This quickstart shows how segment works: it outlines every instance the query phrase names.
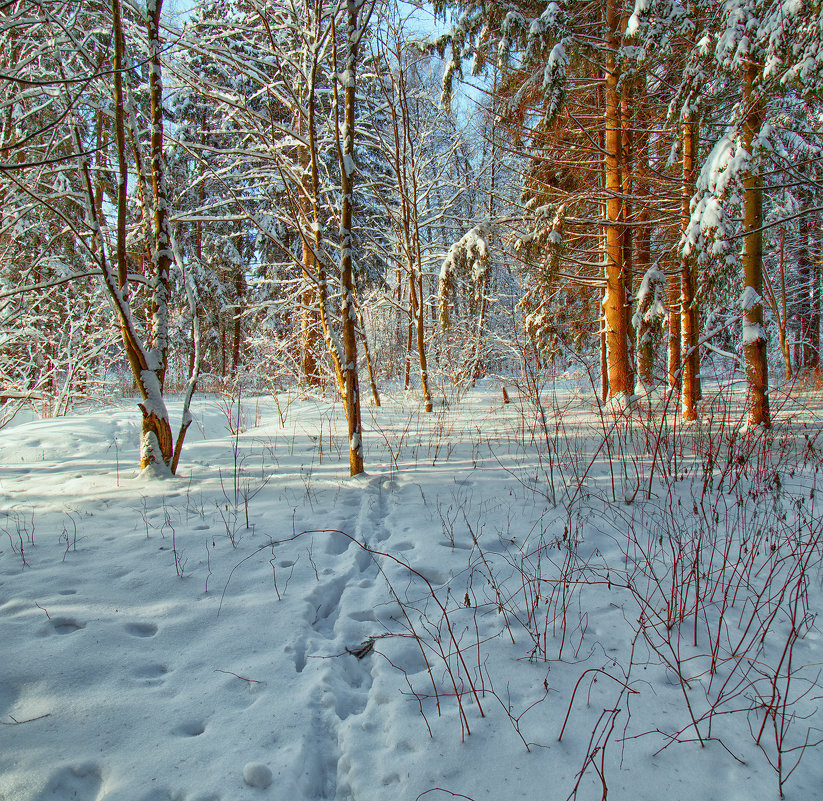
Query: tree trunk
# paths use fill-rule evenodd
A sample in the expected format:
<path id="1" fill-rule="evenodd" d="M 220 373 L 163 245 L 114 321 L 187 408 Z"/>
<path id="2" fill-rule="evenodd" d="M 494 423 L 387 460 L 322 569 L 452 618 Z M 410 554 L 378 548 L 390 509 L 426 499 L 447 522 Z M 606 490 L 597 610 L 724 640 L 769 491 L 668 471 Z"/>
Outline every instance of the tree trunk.
<path id="1" fill-rule="evenodd" d="M 696 405 L 698 397 L 699 356 L 697 323 L 698 313 L 696 294 L 696 274 L 693 262 L 681 256 L 680 273 L 681 296 L 680 307 L 683 367 L 682 375 L 681 413 L 684 420 L 691 421 L 696 419 Z M 684 232 L 690 223 L 690 201 L 694 191 L 694 184 L 698 137 L 697 123 L 690 117 L 683 121 L 683 154 L 682 177 L 682 224 Z"/>
<path id="2" fill-rule="evenodd" d="M 778 276 L 780 280 L 781 295 L 779 301 L 766 271 L 764 274 L 768 292 L 768 300 L 778 327 L 780 348 L 784 359 L 785 375 L 786 381 L 790 381 L 793 375 L 792 360 L 787 328 L 788 322 L 788 304 L 786 291 L 785 270 L 785 230 L 781 230 L 778 269 Z M 798 262 L 802 262 L 802 253 L 798 258 Z"/>
<path id="3" fill-rule="evenodd" d="M 681 296 L 680 273 L 667 273 L 669 308 L 668 368 L 669 383 L 670 387 L 675 388 L 679 387 L 681 383 Z"/>
<path id="4" fill-rule="evenodd" d="M 649 148 L 648 117 L 646 110 L 646 88 L 645 77 L 639 76 L 635 117 L 638 121 L 634 152 L 634 160 L 636 176 L 636 192 L 638 209 L 636 217 L 638 224 L 635 240 L 636 274 L 641 277 L 645 275 L 651 264 L 651 233 L 649 204 L 648 173 Z M 654 381 L 655 344 L 649 337 L 645 340 L 635 332 L 638 370 L 640 380 L 646 388 L 651 388 Z"/>
<path id="5" fill-rule="evenodd" d="M 762 191 L 759 172 L 752 159 L 743 178 L 744 194 L 744 227 L 743 262 L 745 289 L 744 296 L 743 349 L 749 396 L 749 423 L 769 428 L 771 423 L 769 405 L 767 347 L 764 325 L 763 306 L 761 296 L 763 288 L 762 249 Z M 743 128 L 743 146 L 752 157 L 753 143 L 761 128 L 763 117 L 763 101 L 754 96 L 754 83 L 759 70 L 757 64 L 749 64 L 746 70 L 744 88 L 744 99 L 748 109 Z"/>
<path id="6" fill-rule="evenodd" d="M 316 272 L 316 259 L 312 239 L 304 230 L 301 234 L 303 278 L 308 284 L 302 294 L 302 308 L 300 317 L 302 354 L 301 367 L 303 383 L 307 387 L 318 387 L 320 383 L 320 374 L 317 358 L 317 293 L 311 283 Z M 308 226 L 309 222 L 313 220 L 311 205 L 312 192 L 309 147 L 300 150 L 300 164 L 302 169 L 304 192 L 301 202 L 305 216 L 304 224 Z"/>
<path id="7" fill-rule="evenodd" d="M 360 329 L 367 369 L 368 376 L 374 404 L 377 408 L 381 406 L 381 402 L 374 375 L 368 339 L 366 333 L 365 320 L 355 287 L 355 300 L 357 311 L 357 319 Z"/>
<path id="8" fill-rule="evenodd" d="M 170 469 L 174 455 L 174 444 L 167 410 L 163 398 L 163 385 L 168 357 L 168 290 L 171 253 L 168 212 L 163 169 L 162 85 L 160 59 L 159 22 L 162 4 L 159 0 L 147 13 L 147 35 L 150 67 L 151 139 L 151 176 L 154 205 L 152 233 L 154 238 L 152 253 L 153 287 L 151 303 L 152 325 L 149 348 L 142 345 L 135 329 L 130 309 L 126 254 L 126 205 L 128 172 L 125 153 L 125 114 L 122 78 L 125 50 L 120 0 L 112 0 L 114 52 L 113 65 L 115 120 L 115 139 L 118 159 L 117 236 L 116 252 L 117 276 L 112 275 L 104 264 L 104 280 L 120 317 L 122 338 L 135 383 L 144 401 L 138 405 L 142 413 L 140 460 L 141 469 L 161 464 Z M 93 188 L 86 176 L 92 219 L 96 218 Z"/>
<path id="9" fill-rule="evenodd" d="M 413 311 L 410 304 L 408 312 L 407 338 L 405 355 L 404 370 L 404 391 L 408 391 L 410 387 L 411 357 L 411 353 L 413 341 L 413 333 L 414 329 L 413 318 Z"/>
<path id="10" fill-rule="evenodd" d="M 626 300 L 626 307 L 628 342 L 628 363 L 631 373 L 628 380 L 633 393 L 635 381 L 634 370 L 637 343 L 635 330 L 632 321 L 632 305 L 635 301 L 633 288 L 635 271 L 634 258 L 634 236 L 631 224 L 633 212 L 631 200 L 634 190 L 633 170 L 634 150 L 635 98 L 632 85 L 628 84 L 623 91 L 623 95 L 620 99 L 621 139 L 621 157 L 620 161 L 622 202 L 621 219 L 624 224 L 621 231 L 621 242 Z M 621 27 L 625 24 L 621 19 Z"/>
<path id="11" fill-rule="evenodd" d="M 422 393 L 424 397 L 424 412 L 430 412 L 434 409 L 429 385 L 426 348 L 425 343 L 425 310 L 423 289 L 422 260 L 420 249 L 420 236 L 416 205 L 417 188 L 415 179 L 413 185 L 415 201 L 414 222 L 416 259 L 417 263 L 412 285 L 416 277 L 417 292 L 412 291 L 412 296 L 417 295 L 417 313 L 416 317 L 417 343 Z"/>
<path id="12" fill-rule="evenodd" d="M 797 315 L 799 326 L 799 351 L 796 363 L 800 369 L 809 369 L 816 366 L 817 349 L 812 342 L 814 329 L 819 327 L 819 320 L 815 318 L 813 311 L 815 300 L 815 289 L 814 274 L 809 245 L 810 233 L 808 217 L 804 212 L 808 206 L 809 192 L 799 192 L 799 199 L 801 215 L 798 220 L 798 231 L 799 245 L 797 255 L 797 268 L 799 287 Z"/>
<path id="13" fill-rule="evenodd" d="M 340 223 L 341 245 L 341 297 L 342 333 L 345 358 L 342 370 L 345 387 L 344 402 L 348 424 L 350 467 L 350 474 L 354 476 L 364 471 L 362 444 L 361 410 L 357 364 L 356 315 L 352 253 L 353 247 L 352 224 L 354 180 L 354 141 L 356 98 L 355 91 L 357 56 L 363 30 L 360 26 L 359 14 L 363 4 L 362 0 L 347 0 L 347 41 L 346 68 L 342 76 L 344 96 L 344 121 L 342 133 L 342 144 L 338 142 L 340 160 L 342 197 Z"/>
<path id="14" fill-rule="evenodd" d="M 607 43 L 605 67 L 605 173 L 606 213 L 604 222 L 605 236 L 605 257 L 606 297 L 604 302 L 605 330 L 608 364 L 609 390 L 611 398 L 630 397 L 632 393 L 632 373 L 629 358 L 629 339 L 626 285 L 621 231 L 623 211 L 621 169 L 622 140 L 620 114 L 620 105 L 617 88 L 618 84 L 617 57 L 619 45 L 618 28 L 618 0 L 607 0 L 606 14 L 607 32 Z"/>
<path id="15" fill-rule="evenodd" d="M 808 367 L 812 369 L 820 369 L 820 336 L 821 314 L 821 259 L 823 259 L 823 231 L 820 224 L 819 218 L 815 218 L 819 221 L 817 225 L 811 226 L 815 237 L 815 251 L 812 259 L 811 282 L 810 322 L 809 341 L 811 352 Z"/>
<path id="16" fill-rule="evenodd" d="M 416 341 L 419 360 L 421 383 L 421 389 L 423 393 L 426 412 L 431 412 L 433 408 L 428 382 L 427 361 L 425 349 L 425 310 L 422 304 L 422 275 L 412 266 L 409 278 L 411 313 L 416 331 Z M 412 331 L 410 325 L 410 340 Z"/>
<path id="17" fill-rule="evenodd" d="M 401 63 L 396 80 L 396 96 L 400 111 L 400 117 L 390 102 L 390 112 L 393 126 L 394 146 L 393 164 L 400 201 L 400 212 L 399 230 L 402 235 L 409 281 L 410 322 L 405 381 L 405 389 L 409 387 L 411 349 L 412 345 L 412 322 L 416 330 L 416 344 L 418 355 L 421 385 L 426 412 L 431 412 L 433 408 L 429 385 L 425 344 L 425 309 L 423 304 L 421 248 L 418 209 L 417 161 L 415 155 L 415 133 L 412 129 L 412 118 L 409 110 L 405 70 Z M 403 46 L 398 42 L 398 53 Z"/>
<path id="18" fill-rule="evenodd" d="M 245 303 L 246 285 L 245 276 L 242 269 L 237 267 L 234 278 L 234 286 L 236 302 L 234 310 L 232 344 L 232 372 L 236 375 L 240 365 L 241 349 L 243 339 L 242 316 L 242 311 Z"/>
<path id="19" fill-rule="evenodd" d="M 599 320 L 600 324 L 599 340 L 600 346 L 601 387 L 601 397 L 603 404 L 609 399 L 609 387 L 608 356 L 604 305 L 601 301 L 601 312 Z M 602 300 L 605 301 L 605 292 Z"/>

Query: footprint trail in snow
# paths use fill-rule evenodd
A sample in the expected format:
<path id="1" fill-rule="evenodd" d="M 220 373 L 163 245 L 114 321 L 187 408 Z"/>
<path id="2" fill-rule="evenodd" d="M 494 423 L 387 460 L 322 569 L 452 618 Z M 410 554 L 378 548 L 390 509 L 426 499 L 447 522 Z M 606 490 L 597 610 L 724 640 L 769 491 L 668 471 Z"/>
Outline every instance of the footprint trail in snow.
<path id="1" fill-rule="evenodd" d="M 374 642 L 388 631 L 379 621 L 380 608 L 386 609 L 390 598 L 377 556 L 356 544 L 361 543 L 372 549 L 392 551 L 387 520 L 394 485 L 384 477 L 370 479 L 367 487 L 351 491 L 361 493 L 356 514 L 339 522 L 340 530 L 354 538 L 355 542 L 337 531 L 324 534 L 323 549 L 330 565 L 319 572 L 319 583 L 306 599 L 308 632 L 294 647 L 296 670 L 310 678 L 310 727 L 301 745 L 300 756 L 305 766 L 302 791 L 305 797 L 330 800 L 360 797 L 356 784 L 363 783 L 363 790 L 375 777 L 376 764 L 365 774 L 352 772 L 352 764 L 364 756 L 355 745 L 362 740 L 363 732 L 374 727 L 375 714 L 364 715 L 369 705 L 387 704 L 388 694 L 373 692 L 376 675 L 389 673 L 385 665 L 373 651 Z"/>

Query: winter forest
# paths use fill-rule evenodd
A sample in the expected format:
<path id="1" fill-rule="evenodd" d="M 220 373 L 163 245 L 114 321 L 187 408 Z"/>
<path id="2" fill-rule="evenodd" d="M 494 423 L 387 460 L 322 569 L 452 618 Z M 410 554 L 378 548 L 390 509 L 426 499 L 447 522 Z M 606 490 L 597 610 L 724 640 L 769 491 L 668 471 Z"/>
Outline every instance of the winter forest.
<path id="1" fill-rule="evenodd" d="M 816 0 L 32 0 L 0 1 L 0 641 L 0 800 L 229 801 L 260 798 L 335 801 L 530 799 L 816 799 L 823 793 L 823 639 L 815 617 L 823 599 L 823 516 L 816 499 L 823 443 L 823 375 L 820 362 L 823 255 L 823 5 Z"/>

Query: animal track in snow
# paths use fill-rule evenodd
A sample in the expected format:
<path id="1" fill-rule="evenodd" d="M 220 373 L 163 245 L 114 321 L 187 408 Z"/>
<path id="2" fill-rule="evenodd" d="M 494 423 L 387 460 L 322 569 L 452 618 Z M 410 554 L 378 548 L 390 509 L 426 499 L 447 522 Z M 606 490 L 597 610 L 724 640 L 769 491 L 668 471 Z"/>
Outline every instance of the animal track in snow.
<path id="1" fill-rule="evenodd" d="M 158 632 L 158 626 L 152 623 L 132 622 L 124 625 L 124 628 L 127 633 L 138 638 L 149 638 L 155 636 Z"/>
<path id="2" fill-rule="evenodd" d="M 339 753 L 336 728 L 331 727 L 322 719 L 320 711 L 314 710 L 312 717 L 312 722 L 308 733 L 304 738 L 300 748 L 298 764 L 304 766 L 301 781 L 304 799 L 337 799 L 337 777 Z M 332 747 L 328 748 L 325 741 L 332 737 Z"/>
<path id="3" fill-rule="evenodd" d="M 51 620 L 52 629 L 55 633 L 61 635 L 65 635 L 73 633 L 84 628 L 86 624 L 73 618 L 55 618 Z"/>
<path id="4" fill-rule="evenodd" d="M 93 801 L 98 798 L 99 792 L 102 785 L 102 773 L 100 767 L 94 763 L 82 763 L 82 764 L 62 766 L 53 773 L 47 782 L 41 794 L 37 797 L 37 801 L 54 801 L 54 799 L 81 799 L 81 801 Z"/>
<path id="5" fill-rule="evenodd" d="M 327 536 L 328 538 L 325 545 L 325 553 L 332 556 L 336 556 L 345 553 L 351 543 L 351 541 L 346 537 L 336 532 L 329 532 Z"/>
<path id="6" fill-rule="evenodd" d="M 399 774 L 395 772 L 386 775 L 382 778 L 381 783 L 382 786 L 386 787 L 392 784 L 399 784 L 400 780 Z"/>
<path id="7" fill-rule="evenodd" d="M 287 646 L 286 651 L 293 650 L 294 652 L 294 659 L 295 669 L 297 673 L 301 673 L 305 668 L 307 662 L 306 657 L 306 646 L 305 639 L 301 638 L 294 646 Z"/>
<path id="8" fill-rule="evenodd" d="M 142 679 L 144 686 L 150 687 L 162 684 L 164 676 L 170 671 L 165 665 L 158 663 L 147 663 L 136 667 L 132 671 L 132 676 L 137 679 Z"/>
<path id="9" fill-rule="evenodd" d="M 349 613 L 348 617 L 353 620 L 359 622 L 377 622 L 377 617 L 372 609 L 367 609 L 365 610 L 359 610 Z"/>
<path id="10" fill-rule="evenodd" d="M 307 666 L 307 648 L 333 658 L 312 664 L 318 669 L 307 672 L 314 684 L 310 730 L 301 743 L 299 759 L 304 768 L 301 784 L 301 796 L 314 799 L 342 799 L 352 797 L 351 759 L 348 750 L 348 732 L 368 723 L 362 716 L 369 704 L 373 690 L 373 656 L 366 651 L 361 659 L 350 650 L 377 633 L 373 629 L 376 622 L 375 603 L 383 603 L 383 581 L 376 582 L 382 561 L 357 543 L 374 546 L 389 539 L 390 533 L 386 530 L 387 504 L 386 478 L 379 478 L 358 489 L 359 507 L 355 518 L 337 523 L 341 530 L 351 535 L 355 542 L 340 534 L 332 534 L 322 543 L 324 554 L 335 558 L 335 573 L 320 571 L 319 584 L 306 596 L 307 619 L 313 631 L 289 646 L 299 673 Z"/>
<path id="11" fill-rule="evenodd" d="M 349 578 L 348 574 L 335 578 L 321 585 L 310 595 L 309 602 L 315 610 L 315 617 L 311 624 L 314 628 L 322 633 L 331 635 L 339 613 L 340 602 L 347 585 Z"/>
<path id="12" fill-rule="evenodd" d="M 196 737 L 201 735 L 205 732 L 206 726 L 204 722 L 198 719 L 194 719 L 178 724 L 173 730 L 173 734 L 185 737 Z"/>
<path id="13" fill-rule="evenodd" d="M 170 671 L 166 666 L 160 663 L 149 663 L 138 667 L 133 670 L 133 676 L 140 678 L 156 678 L 166 674 Z"/>
<path id="14" fill-rule="evenodd" d="M 368 705 L 369 693 L 373 683 L 371 671 L 362 665 L 362 661 L 353 656 L 348 656 L 341 662 L 339 673 L 347 685 L 344 691 L 334 693 L 334 701 L 335 713 L 341 722 L 352 716 L 361 715 Z"/>

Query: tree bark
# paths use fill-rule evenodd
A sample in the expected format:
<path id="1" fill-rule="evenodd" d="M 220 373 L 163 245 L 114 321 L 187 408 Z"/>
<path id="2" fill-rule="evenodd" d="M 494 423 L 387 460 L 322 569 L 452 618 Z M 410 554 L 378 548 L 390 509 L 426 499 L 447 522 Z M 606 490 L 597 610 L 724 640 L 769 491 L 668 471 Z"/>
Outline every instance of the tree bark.
<path id="1" fill-rule="evenodd" d="M 820 343 L 813 343 L 815 330 L 819 330 L 819 318 L 814 314 L 816 297 L 815 288 L 815 272 L 809 248 L 810 228 L 807 214 L 803 213 L 809 205 L 809 192 L 799 192 L 801 215 L 798 220 L 798 233 L 799 243 L 797 259 L 797 270 L 800 287 L 798 309 L 799 335 L 799 351 L 796 355 L 796 363 L 800 369 L 810 369 L 817 366 L 817 347 Z"/>
<path id="2" fill-rule="evenodd" d="M 605 231 L 605 258 L 606 297 L 604 303 L 605 331 L 608 362 L 609 394 L 612 399 L 621 396 L 630 397 L 633 392 L 631 367 L 629 357 L 629 339 L 626 283 L 621 232 L 623 204 L 622 199 L 621 160 L 622 146 L 617 57 L 619 45 L 618 26 L 619 17 L 617 0 L 607 0 L 606 11 L 607 34 L 605 68 L 605 190 L 606 194 L 604 227 Z"/>
<path id="3" fill-rule="evenodd" d="M 682 370 L 681 412 L 683 420 L 692 421 L 696 419 L 696 405 L 698 398 L 699 355 L 697 326 L 698 310 L 696 295 L 696 274 L 694 265 L 691 260 L 681 257 L 680 272 L 680 285 L 681 289 L 680 308 L 683 364 Z M 695 169 L 697 152 L 698 132 L 697 123 L 690 117 L 683 121 L 682 208 L 682 224 L 684 232 L 690 223 L 690 201 L 694 191 Z"/>
<path id="4" fill-rule="evenodd" d="M 153 228 L 154 239 L 152 256 L 153 288 L 151 305 L 152 325 L 149 348 L 142 345 L 135 329 L 129 307 L 129 293 L 125 244 L 126 232 L 126 201 L 128 172 L 125 153 L 125 113 L 122 77 L 125 51 L 120 0 L 112 0 L 114 51 L 113 60 L 115 115 L 115 141 L 118 155 L 117 239 L 116 250 L 117 276 L 110 275 L 104 266 L 106 285 L 115 303 L 121 323 L 121 334 L 129 363 L 137 386 L 141 394 L 142 429 L 139 467 L 143 469 L 155 464 L 162 464 L 170 469 L 174 455 L 174 444 L 167 410 L 163 398 L 163 384 L 168 357 L 167 316 L 169 269 L 171 257 L 168 211 L 164 182 L 163 164 L 162 87 L 160 62 L 159 25 L 162 4 L 160 0 L 147 11 L 147 37 L 149 50 L 151 121 L 151 176 L 154 201 Z M 90 201 L 93 207 L 94 195 L 90 181 L 87 177 Z"/>
<path id="5" fill-rule="evenodd" d="M 352 220 L 354 184 L 354 141 L 356 98 L 355 88 L 358 50 L 363 30 L 360 26 L 359 14 L 363 4 L 361 0 L 347 0 L 347 43 L 346 68 L 343 74 L 344 116 L 342 143 L 338 143 L 340 159 L 342 196 L 340 225 L 341 239 L 341 295 L 342 333 L 345 358 L 343 366 L 343 375 L 345 388 L 344 401 L 348 426 L 350 466 L 350 474 L 354 476 L 364 471 L 362 437 L 361 409 L 357 366 L 356 315 L 352 253 L 353 249 Z"/>
<path id="6" fill-rule="evenodd" d="M 635 244 L 632 226 L 633 210 L 631 200 L 634 191 L 633 168 L 635 155 L 634 128 L 636 112 L 633 86 L 629 83 L 623 90 L 620 103 L 621 139 L 620 165 L 622 200 L 621 219 L 624 224 L 621 231 L 621 240 L 624 282 L 625 283 L 628 344 L 629 383 L 633 393 L 635 382 L 634 369 L 637 345 L 636 334 L 632 321 L 632 305 L 634 301 L 634 278 L 635 274 L 634 253 Z M 625 21 L 621 19 L 620 25 L 624 27 Z"/>
<path id="7" fill-rule="evenodd" d="M 812 267 L 810 280 L 811 286 L 811 298 L 809 342 L 811 351 L 808 368 L 818 370 L 820 366 L 820 336 L 821 314 L 821 259 L 823 259 L 823 231 L 821 227 L 819 217 L 818 224 L 813 226 L 815 246 L 812 261 Z"/>
<path id="8" fill-rule="evenodd" d="M 743 263 L 746 301 L 744 310 L 743 329 L 743 350 L 749 397 L 749 424 L 770 428 L 771 423 L 769 404 L 767 346 L 765 335 L 763 307 L 761 296 L 763 287 L 762 248 L 762 189 L 759 172 L 754 163 L 752 150 L 754 141 L 760 130 L 763 119 L 763 100 L 755 96 L 755 82 L 759 69 L 755 63 L 747 65 L 744 82 L 744 101 L 748 107 L 743 127 L 742 144 L 752 158 L 743 177 L 744 197 L 744 226 Z"/>
<path id="9" fill-rule="evenodd" d="M 316 258 L 312 239 L 307 232 L 301 231 L 303 278 L 307 285 L 302 294 L 302 308 L 300 317 L 302 354 L 301 367 L 303 383 L 307 387 L 318 387 L 320 383 L 320 373 L 317 358 L 317 293 L 311 283 L 316 272 Z M 309 147 L 300 150 L 300 164 L 303 175 L 303 195 L 301 201 L 307 227 L 313 220 L 311 205 L 312 192 Z"/>
<path id="10" fill-rule="evenodd" d="M 646 85 L 644 76 L 639 76 L 635 116 L 638 122 L 634 148 L 635 154 L 634 158 L 636 178 L 637 213 L 636 217 L 638 225 L 635 240 L 636 274 L 641 277 L 645 275 L 651 264 L 651 233 L 649 203 L 648 172 L 649 148 L 648 117 L 646 103 Z M 646 388 L 651 388 L 654 382 L 655 343 L 647 341 L 636 333 L 637 369 L 640 380 Z"/>

